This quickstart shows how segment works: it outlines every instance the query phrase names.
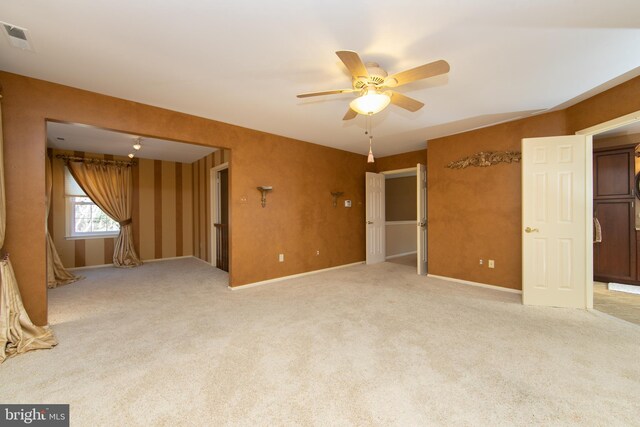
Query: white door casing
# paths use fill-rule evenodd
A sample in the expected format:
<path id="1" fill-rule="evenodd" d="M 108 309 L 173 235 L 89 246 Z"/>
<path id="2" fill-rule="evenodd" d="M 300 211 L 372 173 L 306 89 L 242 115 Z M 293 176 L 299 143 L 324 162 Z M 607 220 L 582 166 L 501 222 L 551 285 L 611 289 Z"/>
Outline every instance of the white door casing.
<path id="1" fill-rule="evenodd" d="M 592 166 L 592 142 L 590 136 L 576 135 L 554 137 L 522 139 L 522 209 L 523 303 L 529 305 L 584 308 L 590 308 L 592 299 L 587 295 L 587 281 L 592 279 L 589 260 L 593 232 L 592 227 L 591 197 L 592 185 L 587 179 L 587 172 Z"/>
<path id="2" fill-rule="evenodd" d="M 426 170 L 425 165 L 417 164 L 417 171 L 416 175 L 417 183 L 417 250 L 417 273 L 420 275 L 427 275 L 427 193 Z"/>
<path id="3" fill-rule="evenodd" d="M 369 264 L 384 262 L 386 254 L 385 239 L 385 176 L 381 174 L 366 172 L 366 182 L 365 186 L 366 196 L 366 263 Z"/>

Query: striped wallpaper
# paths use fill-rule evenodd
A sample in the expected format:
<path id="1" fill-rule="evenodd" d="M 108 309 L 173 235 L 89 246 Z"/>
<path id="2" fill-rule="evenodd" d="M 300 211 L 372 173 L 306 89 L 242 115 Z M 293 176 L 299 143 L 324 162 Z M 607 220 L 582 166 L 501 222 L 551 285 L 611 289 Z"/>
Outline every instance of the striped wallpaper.
<path id="1" fill-rule="evenodd" d="M 209 244 L 209 239 L 212 224 L 210 208 L 210 182 L 209 171 L 214 167 L 230 161 L 230 150 L 218 150 L 199 160 L 193 163 L 193 194 L 195 195 L 193 206 L 193 226 L 194 256 L 206 261 L 212 262 Z"/>
<path id="2" fill-rule="evenodd" d="M 229 161 L 230 150 L 219 150 L 191 164 L 137 158 L 138 165 L 133 168 L 133 231 L 135 248 L 142 260 L 148 260 L 192 255 L 211 262 L 208 240 L 211 227 L 209 170 L 213 167 Z M 53 189 L 51 211 L 48 221 L 54 242 L 64 265 L 68 268 L 111 264 L 115 238 L 65 239 L 64 163 L 55 158 L 55 154 L 68 154 L 90 157 L 112 159 L 114 156 L 69 151 L 49 150 L 52 161 Z"/>

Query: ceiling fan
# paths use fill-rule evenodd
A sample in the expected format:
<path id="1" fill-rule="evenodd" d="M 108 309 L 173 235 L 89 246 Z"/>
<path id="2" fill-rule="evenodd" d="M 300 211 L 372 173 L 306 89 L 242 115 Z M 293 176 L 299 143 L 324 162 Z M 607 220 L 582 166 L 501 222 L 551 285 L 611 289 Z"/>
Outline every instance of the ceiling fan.
<path id="1" fill-rule="evenodd" d="M 419 80 L 445 74 L 451 69 L 449 65 L 445 60 L 440 60 L 390 75 L 376 63 L 364 63 L 355 51 L 337 51 L 336 53 L 352 75 L 352 89 L 343 89 L 306 93 L 297 95 L 298 99 L 316 96 L 357 92 L 360 96 L 352 101 L 349 109 L 342 120 L 351 120 L 359 114 L 368 115 L 380 112 L 391 103 L 412 112 L 416 111 L 423 107 L 424 103 L 402 94 L 389 89 Z"/>

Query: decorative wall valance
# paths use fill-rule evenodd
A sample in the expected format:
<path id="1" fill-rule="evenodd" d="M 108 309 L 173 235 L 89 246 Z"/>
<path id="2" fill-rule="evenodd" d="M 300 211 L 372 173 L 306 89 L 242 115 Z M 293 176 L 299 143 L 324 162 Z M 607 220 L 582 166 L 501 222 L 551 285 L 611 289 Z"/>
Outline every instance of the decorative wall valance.
<path id="1" fill-rule="evenodd" d="M 459 160 L 451 162 L 445 167 L 452 169 L 463 169 L 471 166 L 480 167 L 486 167 L 500 163 L 509 163 L 520 162 L 521 158 L 521 152 L 513 151 L 499 151 L 497 152 L 479 152 L 475 154 Z"/>
<path id="2" fill-rule="evenodd" d="M 78 162 L 82 162 L 92 164 L 106 164 L 115 166 L 120 167 L 129 167 L 134 166 L 138 163 L 134 160 L 109 160 L 105 159 L 89 158 L 59 154 L 57 154 L 56 158 L 61 159 L 66 163 L 71 161 Z"/>

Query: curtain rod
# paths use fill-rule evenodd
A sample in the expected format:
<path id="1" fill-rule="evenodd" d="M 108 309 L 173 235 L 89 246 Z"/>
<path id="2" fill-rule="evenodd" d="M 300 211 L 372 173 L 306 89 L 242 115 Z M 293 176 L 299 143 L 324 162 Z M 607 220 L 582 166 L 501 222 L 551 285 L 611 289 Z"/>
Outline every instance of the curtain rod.
<path id="1" fill-rule="evenodd" d="M 72 161 L 101 164 L 111 164 L 117 166 L 129 167 L 137 165 L 137 162 L 134 160 L 109 160 L 105 159 L 89 158 L 74 156 L 58 154 L 54 157 L 64 160 L 65 162 Z"/>

